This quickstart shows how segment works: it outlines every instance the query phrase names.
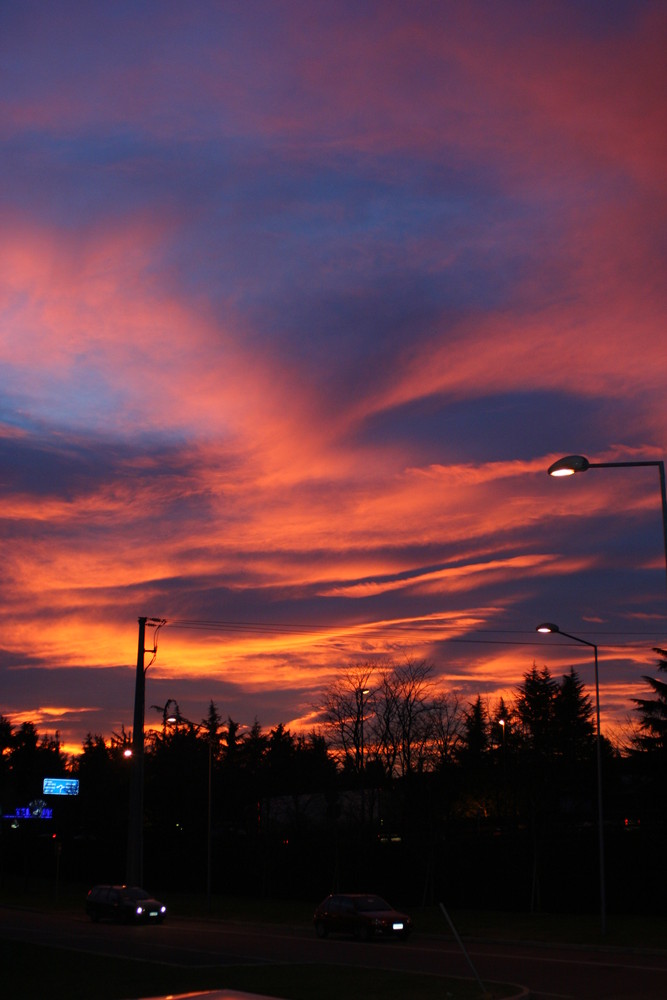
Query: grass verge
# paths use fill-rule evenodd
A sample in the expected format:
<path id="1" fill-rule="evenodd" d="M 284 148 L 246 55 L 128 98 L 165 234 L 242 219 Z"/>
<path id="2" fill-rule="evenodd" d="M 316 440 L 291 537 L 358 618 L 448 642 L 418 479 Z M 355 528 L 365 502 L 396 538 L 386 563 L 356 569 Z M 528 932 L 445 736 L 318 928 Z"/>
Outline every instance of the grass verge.
<path id="1" fill-rule="evenodd" d="M 290 1000 L 340 1000 L 341 996 L 363 996 L 365 1000 L 438 1000 L 480 1000 L 479 984 L 468 980 L 367 969 L 351 969 L 339 966 L 306 965 L 224 966 L 204 970 L 170 966 L 147 962 L 105 957 L 47 947 L 4 941 L 0 941 L 0 957 L 3 995 L 30 1000 L 90 1000 L 130 1000 L 209 989 L 235 989 Z M 485 984 L 494 1000 L 511 996 L 513 988 L 500 984 Z"/>

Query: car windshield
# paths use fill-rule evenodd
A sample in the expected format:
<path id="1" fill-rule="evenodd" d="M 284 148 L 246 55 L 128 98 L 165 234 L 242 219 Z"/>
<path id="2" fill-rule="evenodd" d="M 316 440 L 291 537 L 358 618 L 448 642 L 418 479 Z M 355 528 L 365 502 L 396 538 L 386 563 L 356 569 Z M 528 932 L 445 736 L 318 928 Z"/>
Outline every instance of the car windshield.
<path id="1" fill-rule="evenodd" d="M 385 900 L 377 896 L 365 896 L 356 901 L 356 910 L 363 912 L 375 912 L 385 910 L 390 910 L 391 908 Z"/>
<path id="2" fill-rule="evenodd" d="M 135 900 L 144 900 L 150 898 L 149 893 L 144 890 L 140 888 L 134 887 L 126 889 L 125 893 L 127 896 Z"/>

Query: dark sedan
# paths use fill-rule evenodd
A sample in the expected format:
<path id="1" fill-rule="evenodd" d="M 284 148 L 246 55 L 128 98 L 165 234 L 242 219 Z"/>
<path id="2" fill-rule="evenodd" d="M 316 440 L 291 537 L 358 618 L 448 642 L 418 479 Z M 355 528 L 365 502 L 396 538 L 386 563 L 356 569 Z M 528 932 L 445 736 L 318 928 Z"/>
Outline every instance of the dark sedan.
<path id="1" fill-rule="evenodd" d="M 412 920 L 407 914 L 397 911 L 379 896 L 372 894 L 336 894 L 328 896 L 316 909 L 313 919 L 317 937 L 325 937 L 330 933 L 351 934 L 360 940 L 369 940 L 375 937 L 389 937 L 407 939 L 412 929 Z"/>
<path id="2" fill-rule="evenodd" d="M 88 892 L 85 906 L 86 912 L 94 922 L 104 919 L 126 923 L 161 923 L 166 917 L 166 906 L 141 888 L 122 885 L 97 885 Z"/>

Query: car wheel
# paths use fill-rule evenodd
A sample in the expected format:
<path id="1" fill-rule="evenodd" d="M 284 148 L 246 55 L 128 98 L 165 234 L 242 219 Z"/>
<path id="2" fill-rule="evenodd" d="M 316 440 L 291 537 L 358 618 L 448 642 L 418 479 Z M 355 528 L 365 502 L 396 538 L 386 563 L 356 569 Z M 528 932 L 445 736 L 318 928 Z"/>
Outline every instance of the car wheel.
<path id="1" fill-rule="evenodd" d="M 315 924 L 315 929 L 317 937 L 322 939 L 326 937 L 328 932 L 325 924 L 321 921 L 317 921 Z"/>

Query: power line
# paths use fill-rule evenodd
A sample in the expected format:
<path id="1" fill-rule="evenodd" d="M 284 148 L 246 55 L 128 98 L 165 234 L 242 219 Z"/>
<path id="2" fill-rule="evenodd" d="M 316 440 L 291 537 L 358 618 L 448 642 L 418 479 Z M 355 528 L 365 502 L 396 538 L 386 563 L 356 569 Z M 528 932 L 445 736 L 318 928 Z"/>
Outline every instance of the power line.
<path id="1" fill-rule="evenodd" d="M 535 645 L 539 640 L 535 638 L 533 632 L 527 629 L 485 628 L 466 629 L 465 626 L 425 621 L 412 622 L 408 621 L 388 622 L 356 622 L 341 624 L 295 624 L 274 622 L 186 619 L 167 619 L 164 626 L 179 629 L 218 632 L 232 632 L 257 634 L 311 635 L 315 633 L 338 633 L 351 630 L 366 630 L 383 631 L 400 630 L 425 631 L 429 629 L 444 633 L 466 631 L 467 637 L 457 636 L 447 640 L 453 643 L 504 645 Z M 578 630 L 584 635 L 645 639 L 655 640 L 658 631 L 616 630 L 597 630 Z M 485 638 L 485 636 L 532 636 L 531 640 Z M 635 646 L 636 642 L 618 643 L 614 645 Z"/>

